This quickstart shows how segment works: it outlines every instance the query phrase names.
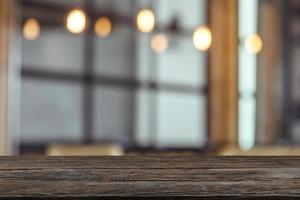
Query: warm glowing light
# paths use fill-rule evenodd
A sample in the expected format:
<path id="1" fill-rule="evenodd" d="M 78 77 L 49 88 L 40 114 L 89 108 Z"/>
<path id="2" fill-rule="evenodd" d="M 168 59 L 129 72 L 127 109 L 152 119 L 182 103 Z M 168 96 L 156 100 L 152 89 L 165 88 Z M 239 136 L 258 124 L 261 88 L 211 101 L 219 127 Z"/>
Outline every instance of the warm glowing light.
<path id="1" fill-rule="evenodd" d="M 193 43 L 196 49 L 202 51 L 206 51 L 211 47 L 212 41 L 212 35 L 210 29 L 207 27 L 203 26 L 196 29 L 193 34 Z"/>
<path id="2" fill-rule="evenodd" d="M 100 18 L 96 21 L 94 29 L 96 34 L 100 37 L 103 38 L 107 37 L 111 34 L 112 28 L 112 24 L 110 20 L 106 17 L 102 17 Z"/>
<path id="3" fill-rule="evenodd" d="M 24 23 L 23 30 L 23 35 L 26 39 L 30 40 L 34 40 L 38 38 L 40 34 L 40 25 L 38 21 L 39 20 L 33 19 L 29 19 Z"/>
<path id="4" fill-rule="evenodd" d="M 155 51 L 157 53 L 163 53 L 168 47 L 168 39 L 165 35 L 161 34 L 157 34 L 153 36 L 151 42 L 151 46 L 154 52 Z"/>
<path id="5" fill-rule="evenodd" d="M 153 11 L 152 11 L 148 9 L 144 9 L 139 12 L 137 16 L 137 26 L 140 31 L 145 33 L 149 33 L 150 32 L 154 29 L 155 25 L 155 17 Z"/>
<path id="6" fill-rule="evenodd" d="M 251 54 L 257 54 L 262 51 L 263 47 L 263 44 L 262 39 L 258 34 L 253 34 L 249 36 L 248 36 L 245 41 L 244 44 L 246 50 Z"/>
<path id="7" fill-rule="evenodd" d="M 77 9 L 73 9 L 75 10 L 70 11 L 67 17 L 67 21 L 66 26 L 69 31 L 76 34 L 80 33 L 84 31 L 86 27 L 87 21 L 85 13 L 81 10 Z"/>

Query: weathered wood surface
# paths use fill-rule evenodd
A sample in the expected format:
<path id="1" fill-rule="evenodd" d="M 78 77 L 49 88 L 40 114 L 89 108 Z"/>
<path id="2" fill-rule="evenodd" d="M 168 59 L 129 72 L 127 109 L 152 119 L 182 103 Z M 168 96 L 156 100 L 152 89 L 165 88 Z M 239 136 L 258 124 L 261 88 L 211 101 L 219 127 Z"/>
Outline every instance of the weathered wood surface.
<path id="1" fill-rule="evenodd" d="M 182 157 L 171 156 L 165 157 L 154 157 L 128 156 L 126 157 L 0 157 L 0 199 L 32 198 L 57 199 L 160 199 L 284 199 L 300 199 L 300 157 L 204 157 L 200 156 Z"/>

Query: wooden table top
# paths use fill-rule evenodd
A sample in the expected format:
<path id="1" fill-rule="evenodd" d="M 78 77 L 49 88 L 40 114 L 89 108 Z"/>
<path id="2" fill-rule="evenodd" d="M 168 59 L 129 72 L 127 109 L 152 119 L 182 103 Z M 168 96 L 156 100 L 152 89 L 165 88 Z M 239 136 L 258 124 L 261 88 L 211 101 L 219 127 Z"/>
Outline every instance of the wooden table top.
<path id="1" fill-rule="evenodd" d="M 0 157 L 0 198 L 12 199 L 21 198 L 70 199 L 176 199 L 273 199 L 300 199 L 300 157 L 212 157 L 192 156 L 184 157 L 172 156 L 164 157 L 126 156 L 124 157 Z"/>

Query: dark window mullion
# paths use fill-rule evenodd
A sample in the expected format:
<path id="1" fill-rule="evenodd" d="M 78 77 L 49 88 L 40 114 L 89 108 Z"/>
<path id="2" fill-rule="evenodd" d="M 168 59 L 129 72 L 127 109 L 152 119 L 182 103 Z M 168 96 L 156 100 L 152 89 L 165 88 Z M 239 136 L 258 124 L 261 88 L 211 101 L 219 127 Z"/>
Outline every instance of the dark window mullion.
<path id="1" fill-rule="evenodd" d="M 83 114 L 83 142 L 86 143 L 92 143 L 93 141 L 94 116 L 94 104 L 93 89 L 94 84 L 92 84 L 93 69 L 94 61 L 94 37 L 93 28 L 89 25 L 86 34 L 85 32 L 84 39 L 84 44 L 83 49 L 84 47 L 83 66 L 83 73 L 85 78 L 83 84 L 82 82 L 83 90 Z M 94 5 L 94 1 L 90 0 L 85 2 L 85 8 L 87 13 L 91 13 L 92 10 Z M 94 21 L 90 21 L 91 24 L 94 24 Z"/>

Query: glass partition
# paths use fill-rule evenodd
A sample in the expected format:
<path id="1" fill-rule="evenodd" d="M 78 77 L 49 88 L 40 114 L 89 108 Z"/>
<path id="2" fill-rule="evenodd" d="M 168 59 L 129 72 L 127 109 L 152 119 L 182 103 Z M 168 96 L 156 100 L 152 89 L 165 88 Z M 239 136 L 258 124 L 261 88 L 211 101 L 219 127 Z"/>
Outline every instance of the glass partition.
<path id="1" fill-rule="evenodd" d="M 166 149 L 170 148 L 201 149 L 207 144 L 207 51 L 211 41 L 209 29 L 203 39 L 203 31 L 207 24 L 207 0 L 160 0 L 82 0 L 74 1 L 62 0 L 58 1 L 40 0 L 16 0 L 19 11 L 17 18 L 22 47 L 22 66 L 20 72 L 21 84 L 20 97 L 20 138 L 19 142 L 21 154 L 26 154 L 27 150 L 36 149 L 41 151 L 51 144 L 59 143 L 68 144 L 90 144 L 117 143 L 127 149 L 140 148 Z M 193 38 L 194 29 L 201 27 L 200 36 Z M 202 44 L 203 51 L 194 47 L 195 39 Z"/>

